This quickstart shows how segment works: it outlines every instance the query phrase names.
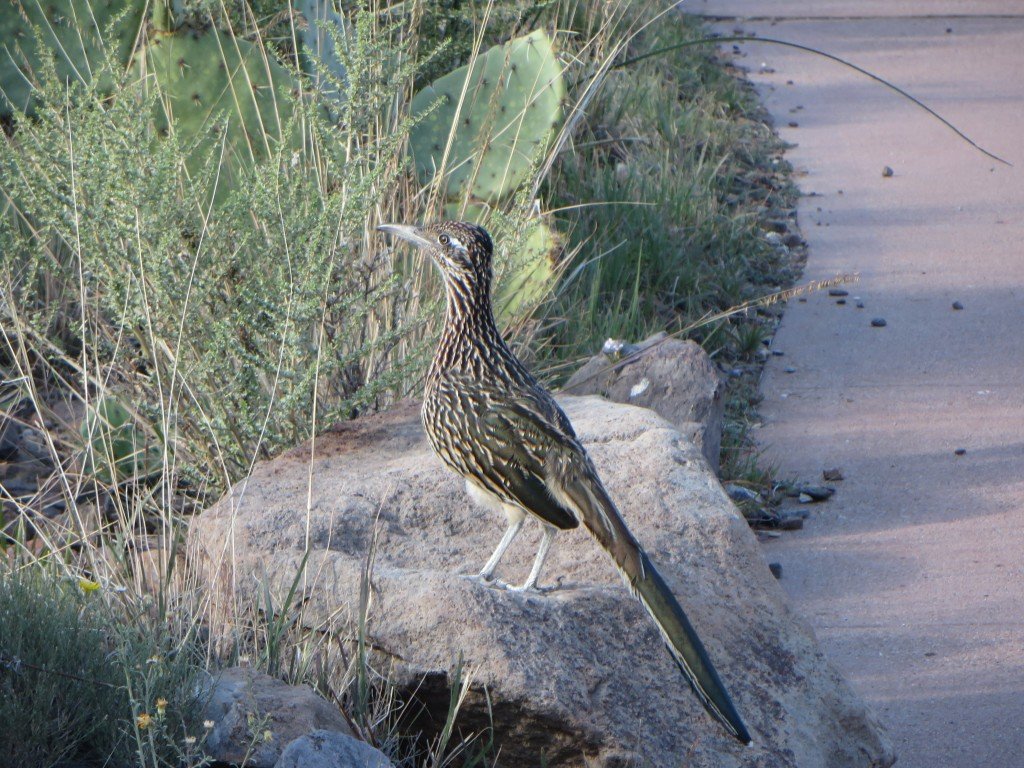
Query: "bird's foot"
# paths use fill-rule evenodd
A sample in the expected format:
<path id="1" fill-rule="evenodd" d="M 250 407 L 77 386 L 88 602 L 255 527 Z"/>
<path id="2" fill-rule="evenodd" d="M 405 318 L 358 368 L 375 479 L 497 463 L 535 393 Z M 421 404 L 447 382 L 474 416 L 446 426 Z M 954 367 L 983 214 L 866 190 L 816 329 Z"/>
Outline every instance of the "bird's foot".
<path id="1" fill-rule="evenodd" d="M 493 589 L 503 590 L 512 588 L 508 584 L 494 577 L 480 573 L 478 574 L 459 574 L 460 578 L 466 579 L 480 584 L 483 586 Z"/>
<path id="2" fill-rule="evenodd" d="M 510 591 L 526 595 L 546 595 L 556 590 L 557 586 L 553 585 L 547 586 L 541 586 L 525 583 L 518 586 L 511 586 L 506 588 Z"/>

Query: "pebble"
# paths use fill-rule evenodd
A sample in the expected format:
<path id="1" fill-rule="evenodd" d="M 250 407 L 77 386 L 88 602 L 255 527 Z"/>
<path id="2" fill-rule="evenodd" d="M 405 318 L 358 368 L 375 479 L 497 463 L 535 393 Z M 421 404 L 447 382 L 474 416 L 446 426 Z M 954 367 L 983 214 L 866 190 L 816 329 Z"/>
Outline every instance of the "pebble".
<path id="1" fill-rule="evenodd" d="M 871 320 L 871 327 L 884 327 L 888 324 L 885 319 L 880 317 L 876 317 Z"/>
<path id="2" fill-rule="evenodd" d="M 784 356 L 784 351 L 780 350 L 773 350 L 772 349 L 771 354 L 778 357 Z"/>
<path id="3" fill-rule="evenodd" d="M 802 517 L 794 515 L 782 518 L 779 524 L 780 530 L 799 530 L 803 529 L 804 521 Z"/>
<path id="4" fill-rule="evenodd" d="M 884 166 L 882 172 L 882 176 L 887 178 L 892 177 L 894 173 L 893 169 L 889 166 Z"/>
<path id="5" fill-rule="evenodd" d="M 954 301 L 952 304 L 952 309 L 957 310 L 962 310 L 964 309 L 964 305 L 959 301 Z"/>
<path id="6" fill-rule="evenodd" d="M 0 416 L 0 461 L 8 461 L 12 460 L 17 456 L 19 448 L 20 431 L 17 425 L 11 420 L 4 416 Z"/>
<path id="7" fill-rule="evenodd" d="M 784 370 L 786 374 L 791 374 L 796 372 L 796 368 L 791 366 L 787 366 Z"/>
<path id="8" fill-rule="evenodd" d="M 65 512 L 67 508 L 67 504 L 62 499 L 49 504 L 43 508 L 43 515 L 49 518 L 53 518 Z"/>
<path id="9" fill-rule="evenodd" d="M 958 456 L 962 456 L 966 454 L 966 449 L 961 447 L 959 447 L 955 449 L 954 453 Z"/>
<path id="10" fill-rule="evenodd" d="M 777 526 L 780 520 L 779 516 L 774 512 L 763 507 L 759 507 L 753 514 L 745 510 L 745 516 L 749 524 L 758 528 L 759 531 L 764 531 L 765 528 L 772 528 Z"/>
<path id="11" fill-rule="evenodd" d="M 838 288 L 832 288 L 828 290 L 828 295 L 834 297 L 845 297 L 849 295 L 849 293 L 846 289 Z"/>
<path id="12" fill-rule="evenodd" d="M 810 503 L 815 500 L 808 494 L 804 493 L 800 493 L 797 500 L 801 503 Z"/>
<path id="13" fill-rule="evenodd" d="M 781 563 L 776 562 L 772 562 L 768 564 L 768 566 L 771 573 L 776 579 L 781 579 L 783 570 Z"/>
<path id="14" fill-rule="evenodd" d="M 837 305 L 844 305 L 847 303 L 846 300 L 847 299 L 838 299 L 836 302 Z"/>
<path id="15" fill-rule="evenodd" d="M 804 241 L 800 235 L 793 232 L 784 235 L 783 244 L 791 248 L 798 247 L 804 245 Z"/>
<path id="16" fill-rule="evenodd" d="M 859 309 L 863 309 L 865 306 L 864 302 L 860 301 L 858 301 L 855 306 Z"/>
<path id="17" fill-rule="evenodd" d="M 796 121 L 789 121 L 788 125 L 790 128 L 794 128 L 799 127 L 799 123 Z"/>
<path id="18" fill-rule="evenodd" d="M 800 500 L 804 503 L 803 497 L 807 496 L 810 501 L 823 501 L 828 499 L 835 493 L 835 489 L 828 486 L 810 485 L 801 485 L 795 489 L 799 494 Z"/>
<path id="19" fill-rule="evenodd" d="M 747 487 L 732 483 L 728 483 L 725 487 L 726 492 L 732 500 L 740 502 L 745 501 L 750 501 L 759 504 L 763 504 L 763 499 L 758 493 Z"/>
<path id="20" fill-rule="evenodd" d="M 833 468 L 823 469 L 822 476 L 825 481 L 842 481 L 844 477 L 842 470 L 837 467 Z"/>

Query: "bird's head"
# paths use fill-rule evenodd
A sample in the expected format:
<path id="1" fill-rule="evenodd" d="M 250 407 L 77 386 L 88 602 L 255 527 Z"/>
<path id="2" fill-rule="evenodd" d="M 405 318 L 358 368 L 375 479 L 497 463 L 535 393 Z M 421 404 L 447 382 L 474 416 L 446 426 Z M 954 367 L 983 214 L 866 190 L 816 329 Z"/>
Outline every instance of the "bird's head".
<path id="1" fill-rule="evenodd" d="M 386 224 L 379 226 L 378 230 L 397 236 L 410 242 L 427 252 L 441 272 L 450 293 L 454 288 L 461 296 L 489 297 L 492 272 L 493 243 L 487 231 L 480 226 L 465 222 L 443 221 L 419 227 L 407 225 Z"/>

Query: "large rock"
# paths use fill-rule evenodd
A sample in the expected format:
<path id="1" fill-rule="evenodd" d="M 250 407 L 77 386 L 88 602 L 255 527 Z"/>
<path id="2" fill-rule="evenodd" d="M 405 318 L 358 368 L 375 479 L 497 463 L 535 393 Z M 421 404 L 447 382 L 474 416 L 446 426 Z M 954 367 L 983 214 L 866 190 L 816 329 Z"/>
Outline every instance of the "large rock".
<path id="1" fill-rule="evenodd" d="M 610 356 L 604 352 L 593 357 L 572 376 L 564 388 L 564 392 L 576 395 L 598 394 L 612 401 L 649 408 L 659 414 L 697 444 L 714 471 L 718 472 L 724 416 L 725 384 L 705 351 L 694 341 L 668 338 L 662 332 L 634 346 L 608 340 L 605 352 L 615 349 L 617 353 Z"/>
<path id="2" fill-rule="evenodd" d="M 439 728 L 449 703 L 448 685 L 460 655 L 474 682 L 457 724 L 465 732 L 493 726 L 502 766 L 540 765 L 603 768 L 627 766 L 734 768 L 741 766 L 819 768 L 889 766 L 895 759 L 887 736 L 822 653 L 811 630 L 792 613 L 755 540 L 694 445 L 654 412 L 601 400 L 566 396 L 560 399 L 627 520 L 687 610 L 753 735 L 755 745 L 744 748 L 706 715 L 671 660 L 653 623 L 622 585 L 609 559 L 582 528 L 559 535 L 545 571 L 561 588 L 543 597 L 493 589 L 457 575 L 477 572 L 500 537 L 505 522 L 471 506 L 462 482 L 445 470 L 426 445 L 415 404 L 405 404 L 384 415 L 348 423 L 254 470 L 253 475 L 192 522 L 191 545 L 215 583 L 241 601 L 255 600 L 262 583 L 281 596 L 291 587 L 308 541 L 310 553 L 300 593 L 307 621 L 329 623 L 329 616 L 356 616 L 361 569 L 376 535 L 368 644 L 387 659 L 393 679 L 427 705 L 422 727 Z M 535 526 L 510 549 L 497 575 L 517 583 L 526 576 L 539 536 Z"/>

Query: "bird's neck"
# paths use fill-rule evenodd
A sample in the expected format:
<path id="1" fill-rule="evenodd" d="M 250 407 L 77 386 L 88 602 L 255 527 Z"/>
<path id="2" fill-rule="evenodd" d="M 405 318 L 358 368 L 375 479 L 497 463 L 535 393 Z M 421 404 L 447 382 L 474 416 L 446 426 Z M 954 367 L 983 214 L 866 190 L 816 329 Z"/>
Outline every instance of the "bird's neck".
<path id="1" fill-rule="evenodd" d="M 488 290 L 460 290 L 459 286 L 448 285 L 445 323 L 432 366 L 432 373 L 437 374 L 447 371 L 468 371 L 489 364 L 494 353 L 506 348 L 496 323 Z"/>

